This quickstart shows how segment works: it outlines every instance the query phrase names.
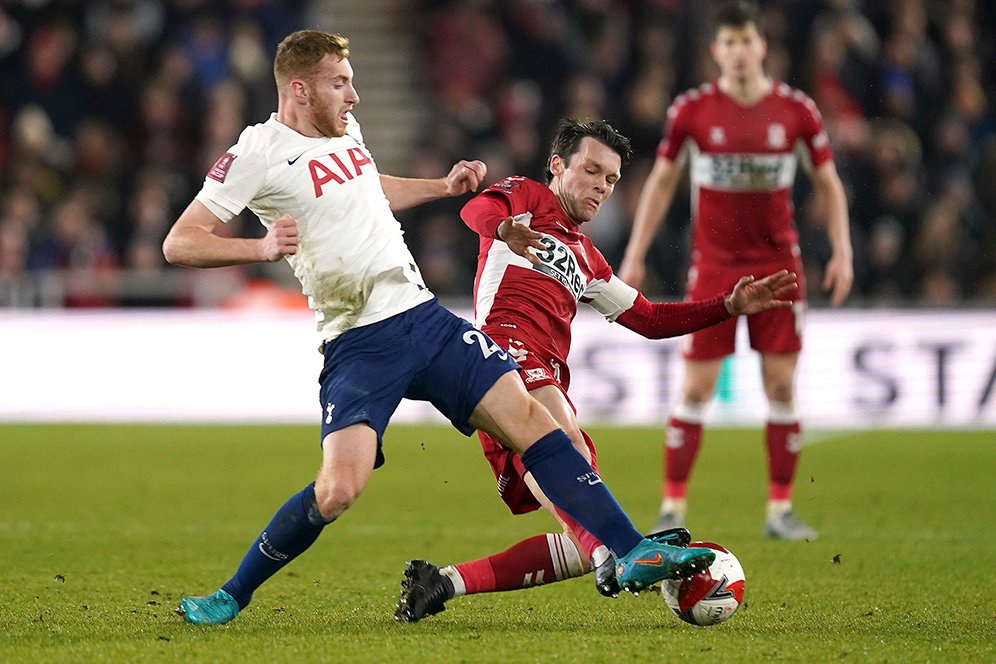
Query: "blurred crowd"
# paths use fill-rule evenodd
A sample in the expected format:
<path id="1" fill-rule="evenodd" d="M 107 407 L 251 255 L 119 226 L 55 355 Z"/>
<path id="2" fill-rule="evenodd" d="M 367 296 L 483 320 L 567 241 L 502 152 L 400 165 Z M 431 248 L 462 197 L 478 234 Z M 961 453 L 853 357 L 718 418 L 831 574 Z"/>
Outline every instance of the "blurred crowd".
<path id="1" fill-rule="evenodd" d="M 0 2 L 0 306 L 182 306 L 219 304 L 241 285 L 261 286 L 283 278 L 267 265 L 213 271 L 209 280 L 164 264 L 159 246 L 168 228 L 199 187 L 205 173 L 248 123 L 264 121 L 277 106 L 270 65 L 277 42 L 292 30 L 311 24 L 309 0 L 97 0 L 90 2 Z M 945 306 L 991 303 L 996 297 L 996 72 L 996 3 L 975 0 L 769 0 L 763 3 L 769 47 L 769 74 L 811 94 L 822 111 L 840 172 L 848 191 L 855 247 L 856 285 L 852 305 Z M 423 81 L 431 110 L 420 155 L 405 175 L 439 176 L 459 157 L 486 160 L 490 182 L 513 173 L 541 178 L 552 127 L 560 116 L 605 117 L 632 139 L 638 157 L 628 166 L 613 198 L 588 230 L 612 264 L 618 264 L 642 182 L 652 163 L 667 107 L 678 93 L 717 75 L 708 55 L 707 15 L 714 3 L 694 0 L 423 0 L 405 5 L 407 30 L 417 30 L 421 68 L 411 73 Z M 463 200 L 438 202 L 403 214 L 408 239 L 431 288 L 443 296 L 467 297 L 471 293 L 477 248 L 476 236 L 455 220 Z M 689 209 L 686 185 L 654 250 L 646 293 L 656 298 L 680 295 L 687 261 Z M 814 304 L 825 302 L 817 286 L 828 248 L 805 176 L 799 178 L 796 194 L 797 216 Z M 228 231 L 240 235 L 259 234 L 259 224 L 248 213 Z"/>
<path id="2" fill-rule="evenodd" d="M 0 306 L 140 306 L 212 304 L 232 290 L 227 283 L 256 276 L 244 270 L 223 271 L 188 288 L 174 282 L 189 278 L 182 270 L 166 269 L 160 244 L 172 223 L 196 192 L 211 164 L 233 144 L 248 121 L 264 121 L 277 104 L 272 75 L 272 55 L 281 38 L 302 24 L 303 2 L 175 0 L 101 0 L 90 2 L 0 2 Z M 257 224 L 243 223 L 228 230 L 255 234 Z"/>
<path id="3" fill-rule="evenodd" d="M 771 0 L 761 1 L 769 45 L 768 74 L 810 94 L 821 110 L 849 198 L 855 250 L 856 282 L 851 304 L 948 306 L 996 300 L 996 15 L 996 3 L 968 0 Z M 640 189 L 653 160 L 669 104 L 678 93 L 719 75 L 708 54 L 708 15 L 716 3 L 690 0 L 423 0 L 429 18 L 423 38 L 427 56 L 425 76 L 436 96 L 438 109 L 428 143 L 452 156 L 482 155 L 495 177 L 515 173 L 541 178 L 553 122 L 562 115 L 607 118 L 632 139 L 638 158 L 625 170 L 613 200 L 587 230 L 613 265 L 618 265 Z M 653 251 L 647 294 L 671 298 L 681 294 L 687 265 L 689 214 L 687 182 Z M 829 249 L 806 177 L 799 177 L 794 197 L 813 304 L 827 302 L 818 286 Z M 438 248 L 421 247 L 432 260 L 443 261 L 454 239 L 441 236 Z M 443 265 L 438 272 L 466 272 L 466 267 Z"/>

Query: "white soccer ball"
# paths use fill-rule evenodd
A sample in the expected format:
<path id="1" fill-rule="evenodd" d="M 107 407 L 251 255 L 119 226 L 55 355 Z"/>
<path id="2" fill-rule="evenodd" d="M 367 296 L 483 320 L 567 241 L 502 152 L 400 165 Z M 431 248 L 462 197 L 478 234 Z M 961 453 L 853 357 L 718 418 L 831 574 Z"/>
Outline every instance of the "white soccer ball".
<path id="1" fill-rule="evenodd" d="M 716 552 L 716 559 L 708 569 L 689 578 L 681 580 L 667 580 L 662 583 L 661 592 L 663 599 L 679 618 L 689 623 L 700 626 L 711 626 L 725 621 L 736 612 L 743 600 L 745 588 L 745 576 L 742 566 L 734 554 L 718 544 L 707 542 L 693 542 L 688 546 L 710 548 Z"/>

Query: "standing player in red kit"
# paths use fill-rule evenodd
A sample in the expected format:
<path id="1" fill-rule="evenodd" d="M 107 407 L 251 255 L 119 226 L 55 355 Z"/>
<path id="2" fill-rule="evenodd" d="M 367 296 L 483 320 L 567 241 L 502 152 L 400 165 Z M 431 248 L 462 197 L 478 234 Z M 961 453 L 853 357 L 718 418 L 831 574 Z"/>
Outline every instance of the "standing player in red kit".
<path id="1" fill-rule="evenodd" d="M 817 108 L 806 95 L 766 76 L 763 66 L 767 45 L 761 31 L 757 7 L 743 1 L 722 6 L 714 15 L 711 53 L 721 72 L 719 79 L 679 95 L 669 110 L 667 124 L 654 166 L 641 193 L 631 238 L 618 274 L 627 282 L 639 285 L 643 281 L 645 258 L 653 237 L 673 200 L 686 158 L 689 162 L 694 228 L 687 294 L 690 300 L 728 288 L 745 272 L 766 273 L 785 268 L 803 275 L 790 193 L 800 156 L 809 169 L 818 199 L 822 203 L 832 253 L 823 282 L 835 307 L 845 300 L 853 283 L 852 256 L 846 200 Z M 800 348 L 806 284 L 800 277 L 800 293 L 793 309 L 768 311 L 748 319 L 751 346 L 761 354 L 762 379 L 769 407 L 766 435 L 769 475 L 769 491 L 765 532 L 769 536 L 793 540 L 812 540 L 818 534 L 793 515 L 791 501 L 792 486 L 801 445 L 800 426 L 794 398 L 794 377 Z M 665 443 L 664 496 L 656 528 L 671 528 L 685 524 L 686 485 L 700 445 L 704 411 L 714 391 L 723 358 L 735 351 L 735 320 L 692 334 L 685 352 L 685 374 L 681 400 L 672 412 Z"/>
<path id="2" fill-rule="evenodd" d="M 604 121 L 586 122 L 563 120 L 557 129 L 547 167 L 548 186 L 524 177 L 509 177 L 488 188 L 465 205 L 460 216 L 481 238 L 475 289 L 476 317 L 481 330 L 516 360 L 528 393 L 545 406 L 594 470 L 577 480 L 598 483 L 595 446 L 579 425 L 567 392 L 571 380 L 567 361 L 571 340 L 571 323 L 582 301 L 609 319 L 651 339 L 676 336 L 744 314 L 792 306 L 781 298 L 795 291 L 795 275 L 784 270 L 763 279 L 741 278 L 729 289 L 696 302 L 653 304 L 613 274 L 612 269 L 580 227 L 593 218 L 616 186 L 622 165 L 632 156 L 629 141 Z M 479 431 L 482 448 L 496 476 L 500 495 L 514 514 L 525 513 L 544 506 L 557 518 L 565 532 L 532 536 L 501 553 L 441 569 L 420 559 L 409 563 L 396 613 L 397 620 L 411 623 L 443 610 L 445 602 L 458 595 L 519 589 L 579 576 L 595 567 L 598 592 L 608 595 L 617 594 L 613 560 L 607 548 L 566 513 L 551 504 L 516 455 L 489 434 Z M 649 536 L 657 541 L 685 547 L 691 538 L 684 528 Z"/>

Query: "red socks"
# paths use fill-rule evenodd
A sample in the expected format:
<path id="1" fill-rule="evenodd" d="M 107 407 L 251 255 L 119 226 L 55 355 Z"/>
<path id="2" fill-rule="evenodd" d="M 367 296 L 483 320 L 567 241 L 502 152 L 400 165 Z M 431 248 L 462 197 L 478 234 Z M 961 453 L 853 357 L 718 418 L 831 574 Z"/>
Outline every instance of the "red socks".
<path id="1" fill-rule="evenodd" d="M 681 499 L 686 498 L 687 482 L 700 447 L 703 428 L 701 422 L 689 422 L 673 416 L 669 421 L 665 441 L 664 464 L 664 498 Z"/>
<path id="2" fill-rule="evenodd" d="M 801 430 L 799 421 L 788 423 L 781 423 L 769 422 L 766 429 L 766 442 L 768 458 L 769 484 L 769 501 L 786 501 L 791 499 L 792 487 L 801 447 Z"/>
<path id="3" fill-rule="evenodd" d="M 574 543 L 565 534 L 545 534 L 531 537 L 500 553 L 478 560 L 462 563 L 447 569 L 454 569 L 460 577 L 458 581 L 451 573 L 457 595 L 514 590 L 582 575 L 585 571 Z"/>

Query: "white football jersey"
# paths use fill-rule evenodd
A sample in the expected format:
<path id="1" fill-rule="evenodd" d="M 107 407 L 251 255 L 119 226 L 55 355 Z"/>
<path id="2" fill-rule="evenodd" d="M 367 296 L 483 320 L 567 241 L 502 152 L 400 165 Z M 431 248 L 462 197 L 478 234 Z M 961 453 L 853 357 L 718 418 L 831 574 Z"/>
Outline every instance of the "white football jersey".
<path id="1" fill-rule="evenodd" d="M 210 169 L 196 198 L 225 223 L 248 207 L 268 229 L 284 213 L 298 220 L 299 236 L 298 254 L 286 256 L 316 316 L 321 341 L 327 341 L 352 328 L 380 321 L 432 299 L 403 237 L 401 226 L 391 211 L 375 164 L 364 144 L 358 123 L 350 114 L 345 136 L 310 138 L 277 121 L 274 113 L 267 122 L 245 128 L 236 144 Z"/>

